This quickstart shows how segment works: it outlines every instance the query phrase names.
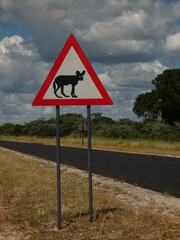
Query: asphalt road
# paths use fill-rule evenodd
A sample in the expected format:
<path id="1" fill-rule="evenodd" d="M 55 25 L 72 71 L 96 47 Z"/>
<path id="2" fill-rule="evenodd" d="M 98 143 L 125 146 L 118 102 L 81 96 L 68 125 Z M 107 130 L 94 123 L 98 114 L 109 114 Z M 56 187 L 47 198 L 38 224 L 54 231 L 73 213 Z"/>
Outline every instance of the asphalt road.
<path id="1" fill-rule="evenodd" d="M 156 191 L 165 193 L 166 192 L 177 197 L 180 197 L 180 158 L 169 157 L 140 154 L 126 153 L 109 151 L 97 150 L 92 150 L 93 173 L 99 174 L 123 181 Z M 17 151 L 46 159 L 53 161 L 56 161 L 56 146 L 39 144 L 25 143 L 14 142 L 4 141 L 0 140 L 0 146 Z M 61 162 L 68 165 L 73 166 L 79 169 L 87 170 L 87 149 L 82 148 L 66 147 L 61 147 Z"/>

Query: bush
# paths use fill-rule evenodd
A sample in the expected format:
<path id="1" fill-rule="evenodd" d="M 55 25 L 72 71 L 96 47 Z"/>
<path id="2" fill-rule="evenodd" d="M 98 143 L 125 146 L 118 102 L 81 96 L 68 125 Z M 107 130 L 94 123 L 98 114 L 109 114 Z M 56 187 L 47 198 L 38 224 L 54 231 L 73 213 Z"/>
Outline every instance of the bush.
<path id="1" fill-rule="evenodd" d="M 100 113 L 93 113 L 91 125 L 92 125 L 92 136 L 103 138 L 138 139 L 166 140 L 167 141 L 180 141 L 180 123 L 177 122 L 174 126 L 163 123 L 159 121 L 150 120 L 141 122 L 135 122 L 128 119 L 120 119 L 117 121 L 112 120 L 111 118 L 105 117 Z M 11 123 L 6 123 L 0 126 L 0 135 L 10 135 L 17 136 L 24 135 L 46 137 L 51 137 L 56 136 L 56 119 L 52 118 L 48 120 L 43 118 L 27 123 L 24 126 L 20 125 L 15 125 Z M 60 136 L 66 136 L 70 135 L 77 136 L 79 133 L 79 126 L 83 119 L 86 123 L 86 121 L 81 114 L 68 113 L 61 115 L 60 120 Z"/>
<path id="2" fill-rule="evenodd" d="M 17 125 L 15 125 L 11 123 L 4 123 L 4 124 L 0 126 L 0 135 L 11 136 L 18 136 L 22 135 L 23 130 L 23 126 L 21 125 L 15 124 Z"/>

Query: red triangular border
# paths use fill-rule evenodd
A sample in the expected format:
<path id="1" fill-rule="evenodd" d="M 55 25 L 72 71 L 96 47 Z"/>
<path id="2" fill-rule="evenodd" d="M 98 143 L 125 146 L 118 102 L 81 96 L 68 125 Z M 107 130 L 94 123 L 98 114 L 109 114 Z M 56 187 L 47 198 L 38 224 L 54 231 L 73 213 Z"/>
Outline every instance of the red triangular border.
<path id="1" fill-rule="evenodd" d="M 48 75 L 40 89 L 32 104 L 34 106 L 65 106 L 70 105 L 74 106 L 79 105 L 112 105 L 113 103 L 111 99 L 105 89 L 91 65 L 80 46 L 75 38 L 73 34 L 71 34 L 68 39 L 58 57 Z M 63 99 L 65 98 L 57 99 L 43 99 L 43 98 L 60 67 L 69 51 L 71 47 L 73 47 L 88 72 L 95 85 L 99 91 L 102 97 L 102 99 L 97 98 L 93 99 L 77 99 L 79 98 L 71 99 Z"/>

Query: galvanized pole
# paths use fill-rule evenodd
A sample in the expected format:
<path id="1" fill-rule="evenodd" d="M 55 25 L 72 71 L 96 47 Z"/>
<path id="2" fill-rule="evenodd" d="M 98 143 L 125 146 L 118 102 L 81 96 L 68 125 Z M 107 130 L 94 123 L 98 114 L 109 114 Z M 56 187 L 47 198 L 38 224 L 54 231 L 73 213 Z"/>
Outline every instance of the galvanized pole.
<path id="1" fill-rule="evenodd" d="M 61 181 L 60 176 L 60 107 L 58 106 L 56 106 L 56 135 L 57 151 L 57 222 L 58 228 L 60 231 L 61 227 L 61 186 L 60 179 Z"/>
<path id="2" fill-rule="evenodd" d="M 82 121 L 82 146 L 84 146 L 84 118 Z"/>
<path id="3" fill-rule="evenodd" d="M 92 159 L 91 142 L 91 113 L 90 106 L 87 106 L 87 112 L 88 128 L 88 168 L 89 184 L 89 213 L 90 217 L 89 218 L 90 222 L 93 222 L 93 207 L 92 190 Z"/>

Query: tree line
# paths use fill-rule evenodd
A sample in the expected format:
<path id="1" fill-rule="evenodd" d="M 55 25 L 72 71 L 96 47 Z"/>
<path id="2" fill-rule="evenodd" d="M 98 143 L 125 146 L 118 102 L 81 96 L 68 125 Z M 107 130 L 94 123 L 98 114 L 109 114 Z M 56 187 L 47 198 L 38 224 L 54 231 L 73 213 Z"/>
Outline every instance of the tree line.
<path id="1" fill-rule="evenodd" d="M 100 138 L 119 139 L 148 139 L 157 140 L 176 141 L 180 141 L 180 123 L 177 122 L 176 124 L 172 125 L 156 120 L 133 121 L 129 119 L 120 119 L 116 121 L 108 117 L 101 115 L 103 114 L 98 112 L 91 114 L 91 119 L 92 135 Z M 46 121 L 43 117 L 39 119 L 22 125 L 10 123 L 5 123 L 0 126 L 0 135 L 13 136 L 26 136 L 49 137 L 56 137 L 56 118 L 51 118 Z M 80 114 L 70 113 L 60 115 L 60 133 L 61 137 L 68 136 L 77 137 L 80 135 L 79 126 L 83 120 L 87 124 L 87 119 Z"/>

